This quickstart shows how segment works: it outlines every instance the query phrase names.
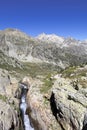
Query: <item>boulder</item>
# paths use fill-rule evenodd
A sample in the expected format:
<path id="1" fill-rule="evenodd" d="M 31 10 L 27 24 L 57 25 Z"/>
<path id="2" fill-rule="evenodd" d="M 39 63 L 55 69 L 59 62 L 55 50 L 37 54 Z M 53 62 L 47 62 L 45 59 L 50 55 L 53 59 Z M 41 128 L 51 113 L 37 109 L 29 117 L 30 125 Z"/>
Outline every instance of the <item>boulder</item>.
<path id="1" fill-rule="evenodd" d="M 5 102 L 4 103 L 1 99 L 0 102 L 0 130 L 18 130 L 19 128 L 19 121 L 18 116 L 16 112 L 10 105 Z"/>
<path id="2" fill-rule="evenodd" d="M 87 122 L 87 118 L 86 118 L 87 116 L 85 116 L 87 105 L 87 99 L 84 94 L 83 91 L 75 89 L 71 83 L 71 80 L 70 79 L 66 79 L 61 77 L 58 77 L 56 81 L 55 80 L 54 85 L 52 89 L 52 93 L 50 99 L 50 103 L 52 112 L 55 118 L 60 125 L 61 126 L 61 130 L 82 130 L 84 126 L 82 125 L 87 123 L 84 122 Z"/>

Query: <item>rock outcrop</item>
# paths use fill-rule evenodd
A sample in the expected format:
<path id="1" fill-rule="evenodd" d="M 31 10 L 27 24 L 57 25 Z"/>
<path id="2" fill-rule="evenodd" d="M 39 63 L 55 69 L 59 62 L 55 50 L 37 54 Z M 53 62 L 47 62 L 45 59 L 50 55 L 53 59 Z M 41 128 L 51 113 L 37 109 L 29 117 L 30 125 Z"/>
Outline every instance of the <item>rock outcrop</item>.
<path id="1" fill-rule="evenodd" d="M 87 128 L 87 88 L 84 88 L 82 84 L 81 83 L 80 78 L 77 84 L 78 88 L 78 90 L 76 86 L 76 79 L 73 79 L 61 77 L 61 75 L 54 76 L 54 78 L 55 78 L 53 86 L 49 89 L 47 93 L 46 92 L 44 93 L 41 92 L 41 88 L 43 87 L 43 83 L 41 81 L 37 80 L 36 81 L 30 80 L 31 81 L 30 86 L 31 86 L 29 91 L 28 94 L 27 101 L 28 99 L 28 105 L 29 107 L 27 111 L 31 120 L 32 121 L 35 127 L 35 130 L 74 130 L 86 130 Z M 83 75 L 83 79 L 81 76 L 81 80 L 86 81 L 87 81 L 87 77 L 86 79 Z"/>
<path id="2" fill-rule="evenodd" d="M 18 81 L 14 78 L 12 78 L 8 71 L 0 69 L 0 130 L 18 130 L 19 128 L 19 124 L 20 126 L 19 121 L 19 101 L 13 96 L 15 96 L 15 92 L 18 86 Z"/>
<path id="3" fill-rule="evenodd" d="M 0 99 L 0 130 L 18 130 L 19 128 L 19 120 L 17 114 L 17 113 L 8 103 L 4 102 Z"/>
<path id="4" fill-rule="evenodd" d="M 31 125 L 32 123 L 35 129 L 36 130 L 54 130 L 56 129 L 61 130 L 59 125 L 55 119 L 55 118 L 52 114 L 51 108 L 50 106 L 50 102 L 49 100 L 44 98 L 44 96 L 40 91 L 40 90 L 42 86 L 42 82 L 39 80 L 35 80 L 31 79 L 30 87 L 27 97 L 28 106 L 27 113 L 28 113 L 31 120 Z"/>
<path id="5" fill-rule="evenodd" d="M 87 90 L 86 88 L 82 88 L 82 87 L 79 83 L 77 84 L 79 89 L 79 90 L 74 87 L 72 83 L 72 80 L 71 79 L 63 78 L 59 76 L 56 81 L 55 81 L 52 89 L 52 93 L 50 99 L 51 108 L 52 112 L 55 117 L 55 118 L 60 125 L 61 126 L 61 130 L 68 130 L 66 129 L 73 130 L 83 130 L 85 126 L 87 130 L 86 124 L 87 125 L 86 119 L 87 120 L 86 116 L 87 112 L 87 99 L 86 94 Z M 84 93 L 85 91 L 85 95 Z"/>

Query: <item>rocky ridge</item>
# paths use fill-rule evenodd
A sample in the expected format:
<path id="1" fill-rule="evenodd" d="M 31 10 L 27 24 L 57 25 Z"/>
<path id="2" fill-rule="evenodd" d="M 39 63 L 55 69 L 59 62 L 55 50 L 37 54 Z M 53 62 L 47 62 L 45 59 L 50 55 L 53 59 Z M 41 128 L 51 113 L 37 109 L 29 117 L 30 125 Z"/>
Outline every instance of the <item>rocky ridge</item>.
<path id="1" fill-rule="evenodd" d="M 50 34 L 50 35 L 43 33 L 39 35 L 36 37 L 36 38 L 45 42 L 51 43 L 49 42 L 58 43 L 63 43 L 64 39 L 63 37 L 58 36 L 54 34 Z"/>

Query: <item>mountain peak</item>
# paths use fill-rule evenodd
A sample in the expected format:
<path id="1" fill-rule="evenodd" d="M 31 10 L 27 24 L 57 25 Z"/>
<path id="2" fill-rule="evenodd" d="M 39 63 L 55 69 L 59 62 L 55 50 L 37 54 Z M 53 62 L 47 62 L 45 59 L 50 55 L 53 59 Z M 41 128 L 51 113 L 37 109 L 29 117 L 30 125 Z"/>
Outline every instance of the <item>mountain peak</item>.
<path id="1" fill-rule="evenodd" d="M 22 37 L 28 39 L 32 37 L 28 35 L 22 31 L 18 29 L 14 28 L 8 28 L 3 30 L 2 31 L 1 29 L 0 34 L 3 34 L 7 36 L 10 35 L 10 36 L 13 35 L 11 36 Z"/>
<path id="2" fill-rule="evenodd" d="M 39 35 L 35 38 L 39 38 L 37 39 L 44 41 L 49 42 L 60 43 L 58 42 L 62 43 L 64 40 L 64 38 L 56 35 L 57 34 L 47 34 L 43 33 Z"/>
<path id="3" fill-rule="evenodd" d="M 11 28 L 7 28 L 3 31 L 17 31 L 19 29 Z"/>

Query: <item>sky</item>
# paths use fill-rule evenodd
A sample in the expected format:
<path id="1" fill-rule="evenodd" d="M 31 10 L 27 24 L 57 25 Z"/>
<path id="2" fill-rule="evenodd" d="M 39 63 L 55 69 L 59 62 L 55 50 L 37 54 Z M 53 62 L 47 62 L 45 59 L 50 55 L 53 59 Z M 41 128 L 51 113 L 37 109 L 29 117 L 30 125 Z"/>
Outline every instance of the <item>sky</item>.
<path id="1" fill-rule="evenodd" d="M 44 32 L 44 33 L 49 34 L 55 34 L 60 36 L 69 37 L 71 37 L 70 36 L 79 40 L 82 40 L 87 39 L 87 0 L 0 0 L 0 30 L 2 30 L 6 28 L 16 28 L 20 30 L 21 30 L 29 35 L 34 36 L 36 36 Z"/>

